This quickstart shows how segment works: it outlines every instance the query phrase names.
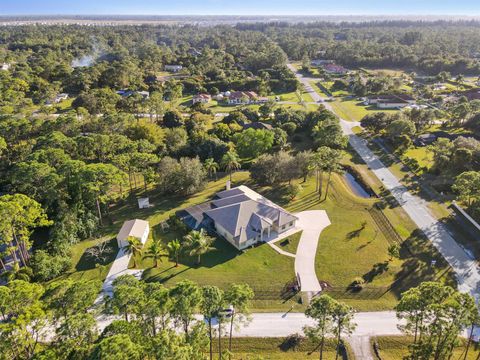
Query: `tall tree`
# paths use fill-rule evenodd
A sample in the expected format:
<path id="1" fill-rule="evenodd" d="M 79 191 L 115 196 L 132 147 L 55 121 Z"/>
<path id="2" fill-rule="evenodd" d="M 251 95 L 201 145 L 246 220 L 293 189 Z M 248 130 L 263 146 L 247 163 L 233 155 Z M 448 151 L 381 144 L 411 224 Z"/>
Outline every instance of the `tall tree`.
<path id="1" fill-rule="evenodd" d="M 230 179 L 230 183 L 232 180 L 232 172 L 235 170 L 239 169 L 241 165 L 240 163 L 240 159 L 238 155 L 235 151 L 236 150 L 231 150 L 224 154 L 221 160 L 221 163 L 222 167 L 226 169 L 229 173 Z"/>
<path id="2" fill-rule="evenodd" d="M 179 257 L 182 249 L 182 245 L 178 239 L 175 239 L 167 243 L 167 250 L 171 259 L 174 259 L 175 263 L 175 267 L 178 267 L 179 261 Z"/>
<path id="3" fill-rule="evenodd" d="M 335 328 L 334 317 L 335 312 L 338 302 L 327 295 L 323 295 L 314 298 L 308 307 L 305 312 L 306 316 L 315 320 L 315 326 L 306 326 L 304 329 L 305 334 L 310 338 L 320 343 L 319 347 L 320 359 L 321 360 L 323 359 L 323 355 L 325 340 L 326 337 L 333 333 Z"/>
<path id="4" fill-rule="evenodd" d="M 154 261 L 154 267 L 157 268 L 160 260 L 163 254 L 163 249 L 159 240 L 154 240 L 150 245 L 145 253 L 145 257 L 148 258 L 152 258 Z"/>
<path id="5" fill-rule="evenodd" d="M 249 308 L 251 300 L 254 298 L 254 293 L 250 286 L 246 284 L 232 284 L 227 290 L 225 294 L 225 300 L 227 304 L 233 306 L 233 311 L 230 316 L 229 346 L 229 354 L 232 350 L 232 341 L 233 327 L 236 320 L 243 321 L 247 321 L 250 310 Z"/>
<path id="6" fill-rule="evenodd" d="M 213 319 L 220 317 L 220 313 L 224 306 L 224 295 L 222 290 L 215 286 L 204 286 L 202 289 L 202 300 L 200 308 L 201 312 L 208 324 L 208 328 L 210 345 L 210 360 L 214 359 L 213 358 L 213 338 L 212 331 L 213 333 L 212 323 Z"/>
<path id="7" fill-rule="evenodd" d="M 194 230 L 192 231 L 184 237 L 185 242 L 185 246 L 189 249 L 189 256 L 197 256 L 197 264 L 200 265 L 201 263 L 201 256 L 215 249 L 215 248 L 211 246 L 216 239 L 208 235 L 203 228 L 198 231 Z"/>
<path id="8" fill-rule="evenodd" d="M 185 334 L 188 335 L 191 322 L 194 320 L 194 315 L 201 303 L 202 298 L 202 294 L 198 286 L 194 283 L 188 280 L 183 280 L 176 284 L 170 291 L 170 295 L 173 300 L 171 315 L 176 320 L 177 324 L 181 324 Z"/>
<path id="9" fill-rule="evenodd" d="M 135 269 L 136 265 L 136 257 L 142 253 L 142 249 L 143 245 L 139 239 L 135 237 L 131 236 L 130 235 L 127 239 L 127 244 L 122 248 L 125 253 L 128 254 L 132 255 L 133 262 L 133 266 Z"/>

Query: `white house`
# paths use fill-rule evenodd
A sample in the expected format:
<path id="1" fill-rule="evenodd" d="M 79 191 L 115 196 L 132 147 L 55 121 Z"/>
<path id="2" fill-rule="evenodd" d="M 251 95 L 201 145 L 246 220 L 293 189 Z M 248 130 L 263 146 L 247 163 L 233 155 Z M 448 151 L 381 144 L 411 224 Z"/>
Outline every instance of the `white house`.
<path id="1" fill-rule="evenodd" d="M 249 188 L 243 185 L 238 187 L 219 192 L 212 201 L 188 208 L 177 213 L 187 226 L 196 229 L 204 227 L 215 232 L 229 242 L 238 249 L 244 249 L 256 243 L 269 240 L 288 230 L 295 228 L 298 218 L 279 206 Z"/>
<path id="2" fill-rule="evenodd" d="M 256 102 L 258 98 L 258 94 L 252 91 L 235 91 L 230 93 L 228 97 L 228 104 L 234 105 L 239 104 L 252 104 Z"/>
<path id="3" fill-rule="evenodd" d="M 60 103 L 60 102 L 65 100 L 68 99 L 69 95 L 66 93 L 61 93 L 57 95 L 54 100 L 55 103 Z"/>
<path id="4" fill-rule="evenodd" d="M 396 109 L 403 108 L 415 104 L 415 99 L 409 95 L 403 94 L 392 94 L 388 95 L 379 95 L 371 97 L 364 102 L 365 105 L 376 105 L 377 108 L 382 109 Z"/>
<path id="5" fill-rule="evenodd" d="M 183 67 L 182 65 L 177 65 L 174 64 L 170 65 L 165 65 L 164 70 L 165 68 L 165 71 L 173 72 L 175 73 L 180 71 L 184 68 Z"/>
<path id="6" fill-rule="evenodd" d="M 0 68 L 2 71 L 6 71 L 10 69 L 11 65 L 7 63 L 2 63 Z"/>
<path id="7" fill-rule="evenodd" d="M 148 221 L 137 219 L 125 221 L 116 237 L 119 249 L 128 245 L 128 237 L 134 237 L 140 240 L 142 244 L 145 244 L 148 238 L 149 232 L 150 230 Z"/>

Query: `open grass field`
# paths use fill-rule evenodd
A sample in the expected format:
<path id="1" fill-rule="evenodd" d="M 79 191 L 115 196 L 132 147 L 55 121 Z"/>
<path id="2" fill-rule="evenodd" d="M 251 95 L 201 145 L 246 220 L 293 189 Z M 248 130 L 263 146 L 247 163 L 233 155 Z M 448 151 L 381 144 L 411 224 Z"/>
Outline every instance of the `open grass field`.
<path id="1" fill-rule="evenodd" d="M 404 153 L 404 157 L 410 158 L 416 160 L 421 168 L 425 168 L 426 170 L 430 169 L 433 165 L 433 156 L 432 152 L 428 151 L 426 147 L 413 147 L 409 149 Z"/>
<path id="2" fill-rule="evenodd" d="M 302 231 L 299 232 L 294 234 L 283 240 L 276 243 L 277 246 L 283 250 L 293 254 L 295 254 L 300 240 L 301 235 Z"/>
<path id="3" fill-rule="evenodd" d="M 390 336 L 386 337 L 377 337 L 372 339 L 372 345 L 375 340 L 379 348 L 379 354 L 382 360 L 398 360 L 409 354 L 408 345 L 413 342 L 413 338 L 402 336 Z M 459 345 L 454 350 L 451 360 L 464 359 L 465 351 L 465 340 L 461 339 Z M 480 353 L 478 347 L 472 345 L 467 356 L 467 360 L 477 360 Z"/>
<path id="4" fill-rule="evenodd" d="M 343 98 L 339 98 L 332 102 L 330 104 L 335 112 L 343 119 L 349 121 L 359 121 L 365 116 L 369 114 L 380 112 L 395 112 L 399 110 L 376 110 L 369 107 L 364 106 L 361 102 L 355 99 L 351 99 L 344 97 Z"/>
<path id="5" fill-rule="evenodd" d="M 334 81 L 323 81 L 322 80 L 321 85 L 325 88 L 335 97 L 340 97 L 344 96 L 349 95 L 349 92 L 345 90 L 341 90 L 333 91 L 332 88 Z"/>
<path id="6" fill-rule="evenodd" d="M 317 344 L 305 338 L 301 338 L 300 342 L 294 348 L 292 340 L 288 338 L 234 338 L 232 344 L 232 351 L 233 353 L 232 360 L 258 360 L 262 359 L 269 360 L 307 360 L 311 359 L 315 360 L 319 358 L 319 353 L 317 350 Z M 334 360 L 336 349 L 334 340 L 327 340 L 323 354 L 323 360 Z M 353 359 L 353 358 L 347 344 L 348 359 Z M 216 341 L 214 344 L 214 351 L 218 351 L 218 345 Z M 227 347 L 227 341 L 225 338 L 223 347 Z M 218 354 L 213 358 L 218 360 Z M 339 355 L 339 359 L 343 358 Z"/>

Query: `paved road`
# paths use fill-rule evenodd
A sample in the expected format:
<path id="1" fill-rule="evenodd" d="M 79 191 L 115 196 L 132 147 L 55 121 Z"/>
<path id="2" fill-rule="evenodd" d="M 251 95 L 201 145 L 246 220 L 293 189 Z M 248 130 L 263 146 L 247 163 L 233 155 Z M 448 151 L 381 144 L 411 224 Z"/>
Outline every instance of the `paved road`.
<path id="1" fill-rule="evenodd" d="M 299 219 L 296 224 L 303 230 L 297 249 L 295 260 L 295 273 L 300 279 L 301 291 L 316 294 L 322 290 L 315 271 L 315 259 L 317 251 L 317 247 L 321 231 L 331 224 L 327 214 L 324 210 L 313 210 L 311 211 L 305 211 L 295 214 Z"/>
<path id="2" fill-rule="evenodd" d="M 354 134 L 352 128 L 359 125 L 358 123 L 349 122 L 341 119 L 342 128 L 345 134 L 349 136 L 349 141 L 351 145 L 375 174 L 381 181 L 386 189 L 390 190 L 392 194 L 414 222 L 425 234 L 432 243 L 440 252 L 454 270 L 458 281 L 460 291 L 471 293 L 479 301 L 480 279 L 480 271 L 475 261 L 471 259 L 465 251 L 460 247 L 444 225 L 440 222 L 431 214 L 425 201 L 415 195 L 411 194 L 367 146 L 367 142 Z M 294 67 L 290 65 L 288 66 L 296 75 L 307 91 L 315 101 L 323 101 L 323 98 L 310 86 L 309 82 L 316 79 L 304 77 L 296 71 Z M 324 104 L 330 111 L 334 112 L 330 105 L 326 101 Z"/>
<path id="3" fill-rule="evenodd" d="M 251 320 L 246 326 L 234 330 L 233 336 L 238 337 L 282 337 L 297 333 L 303 333 L 303 327 L 307 325 L 312 325 L 313 321 L 305 316 L 303 313 L 255 313 L 251 315 Z M 364 312 L 355 314 L 354 319 L 357 326 L 353 334 L 354 336 L 401 335 L 397 327 L 399 323 L 393 310 L 383 312 Z M 110 316 L 102 315 L 97 318 L 97 324 L 100 331 L 101 331 L 114 320 L 122 317 L 116 316 Z M 197 316 L 198 321 L 202 318 Z"/>

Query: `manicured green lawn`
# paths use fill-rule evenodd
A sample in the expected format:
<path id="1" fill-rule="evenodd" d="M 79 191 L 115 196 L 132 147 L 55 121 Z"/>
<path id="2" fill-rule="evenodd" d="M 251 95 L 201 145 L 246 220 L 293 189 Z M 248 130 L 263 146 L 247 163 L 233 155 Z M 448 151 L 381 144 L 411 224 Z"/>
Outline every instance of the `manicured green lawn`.
<path id="1" fill-rule="evenodd" d="M 409 354 L 408 346 L 413 342 L 413 338 L 402 336 L 389 336 L 387 337 L 380 337 L 372 338 L 372 345 L 375 340 L 379 348 L 379 354 L 382 360 L 395 360 L 402 359 Z M 452 359 L 464 359 L 465 344 L 465 340 L 460 339 L 460 344 L 454 350 Z M 475 360 L 479 355 L 479 349 L 473 344 L 470 348 L 467 358 L 469 360 Z"/>
<path id="2" fill-rule="evenodd" d="M 232 351 L 233 353 L 232 360 L 250 360 L 257 359 L 280 360 L 304 360 L 313 359 L 315 360 L 319 358 L 319 353 L 317 347 L 317 343 L 313 342 L 306 338 L 302 338 L 295 348 L 288 338 L 233 338 L 232 345 Z M 328 339 L 325 344 L 323 355 L 323 359 L 328 360 L 335 360 L 336 344 L 332 339 Z M 226 338 L 222 343 L 222 347 L 227 347 L 228 342 Z M 352 359 L 351 352 L 347 343 L 347 350 L 349 353 L 348 359 Z M 214 351 L 218 351 L 218 343 L 214 342 Z M 218 359 L 218 354 L 213 358 Z M 343 358 L 339 355 L 339 359 Z"/>
<path id="3" fill-rule="evenodd" d="M 428 170 L 429 169 L 433 166 L 433 156 L 432 152 L 428 151 L 426 147 L 415 147 L 408 149 L 404 154 L 406 157 L 414 159 L 418 162 L 419 166 Z"/>
<path id="4" fill-rule="evenodd" d="M 332 88 L 334 81 L 324 81 L 320 84 L 324 87 L 335 97 L 340 97 L 344 96 L 349 95 L 349 92 L 345 90 L 341 90 L 333 91 Z"/>
<path id="5" fill-rule="evenodd" d="M 283 240 L 276 243 L 277 246 L 283 250 L 288 252 L 292 254 L 296 254 L 297 249 L 301 236 L 302 232 L 298 232 Z"/>
<path id="6" fill-rule="evenodd" d="M 107 275 L 111 264 L 115 258 L 118 251 L 117 242 L 113 235 L 107 235 L 101 238 L 85 240 L 73 245 L 71 250 L 72 256 L 72 267 L 68 272 L 61 276 L 61 278 L 67 277 L 76 280 L 96 280 L 103 281 Z M 104 241 L 108 241 L 109 251 L 104 262 L 97 262 L 84 251 Z"/>
<path id="7" fill-rule="evenodd" d="M 359 121 L 365 116 L 369 114 L 380 112 L 395 112 L 398 110 L 378 110 L 370 109 L 366 107 L 359 101 L 355 99 L 340 98 L 330 103 L 334 111 L 343 119 L 349 121 Z"/>
<path id="8" fill-rule="evenodd" d="M 359 198 L 353 194 L 341 176 L 334 175 L 328 196 L 325 201 L 319 202 L 318 197 L 314 190 L 315 183 L 312 178 L 304 185 L 299 199 L 286 206 L 288 210 L 299 211 L 317 209 L 325 209 L 332 223 L 320 236 L 316 259 L 316 272 L 319 280 L 327 282 L 332 288 L 331 295 L 348 303 L 360 310 L 392 309 L 402 292 L 422 281 L 430 280 L 451 281 L 446 265 L 430 243 L 413 236 L 408 240 L 409 247 L 414 250 L 414 254 L 409 254 L 406 247 L 402 248 L 400 259 L 390 259 L 387 252 L 390 242 L 367 210 L 373 205 L 376 200 Z M 395 229 L 398 224 L 409 227 L 398 232 L 409 238 L 414 228 L 404 212 L 398 208 L 386 208 L 385 213 Z M 357 294 L 347 291 L 347 287 L 358 277 L 364 278 L 366 282 L 364 290 Z M 430 268 L 431 259 L 437 259 L 437 268 Z"/>

